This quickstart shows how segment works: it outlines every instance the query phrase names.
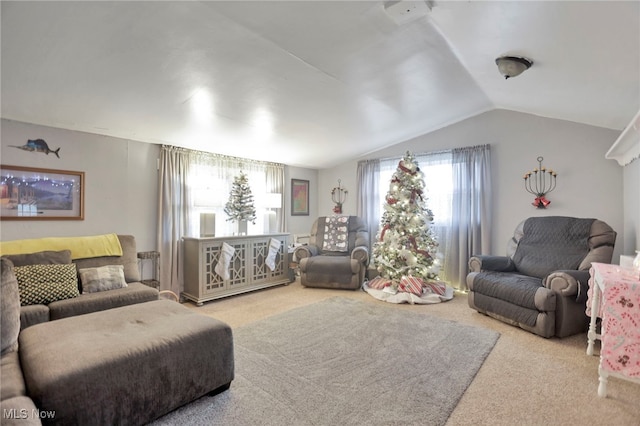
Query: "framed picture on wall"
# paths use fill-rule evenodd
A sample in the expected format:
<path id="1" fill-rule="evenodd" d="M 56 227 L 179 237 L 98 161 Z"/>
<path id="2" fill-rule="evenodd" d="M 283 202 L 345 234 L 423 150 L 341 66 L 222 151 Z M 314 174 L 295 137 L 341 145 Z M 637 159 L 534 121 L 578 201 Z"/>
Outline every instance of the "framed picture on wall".
<path id="1" fill-rule="evenodd" d="M 309 180 L 291 179 L 291 215 L 298 216 L 309 215 Z"/>
<path id="2" fill-rule="evenodd" d="M 0 220 L 84 220 L 84 172 L 35 168 L 18 166 L 0 165 Z"/>

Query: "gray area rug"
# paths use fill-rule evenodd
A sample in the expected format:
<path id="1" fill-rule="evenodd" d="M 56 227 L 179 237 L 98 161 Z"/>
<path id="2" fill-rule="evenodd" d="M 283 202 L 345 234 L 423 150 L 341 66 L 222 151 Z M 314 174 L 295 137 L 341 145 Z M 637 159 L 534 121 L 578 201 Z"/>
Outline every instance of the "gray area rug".
<path id="1" fill-rule="evenodd" d="M 405 310 L 397 305 L 373 304 L 337 297 L 303 307 L 298 308 L 234 330 L 236 378 L 227 392 L 212 397 L 206 396 L 155 421 L 155 425 L 437 425 L 445 423 L 499 337 L 499 333 Z"/>

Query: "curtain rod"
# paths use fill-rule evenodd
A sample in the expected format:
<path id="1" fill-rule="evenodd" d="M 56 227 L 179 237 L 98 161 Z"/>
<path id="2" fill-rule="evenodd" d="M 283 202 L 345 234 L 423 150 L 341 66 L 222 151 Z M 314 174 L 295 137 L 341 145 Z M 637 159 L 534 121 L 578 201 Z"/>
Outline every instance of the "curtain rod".
<path id="1" fill-rule="evenodd" d="M 230 161 L 244 162 L 249 163 L 255 163 L 263 165 L 271 165 L 273 166 L 284 167 L 285 165 L 281 163 L 270 162 L 259 160 L 250 159 L 239 157 L 230 156 L 222 154 L 208 152 L 206 151 L 195 150 L 186 148 L 163 144 L 162 149 L 168 150 L 181 151 L 189 154 L 193 154 L 222 159 Z"/>
<path id="2" fill-rule="evenodd" d="M 470 146 L 457 148 L 443 149 L 445 150 L 430 151 L 415 153 L 413 153 L 414 156 L 435 155 L 439 154 L 450 153 L 461 150 L 481 148 L 488 147 L 491 145 L 489 144 L 482 144 L 480 145 Z M 381 161 L 398 160 L 403 158 L 403 154 L 399 156 L 395 156 L 389 157 L 366 159 L 360 160 L 357 162 L 376 161 Z"/>

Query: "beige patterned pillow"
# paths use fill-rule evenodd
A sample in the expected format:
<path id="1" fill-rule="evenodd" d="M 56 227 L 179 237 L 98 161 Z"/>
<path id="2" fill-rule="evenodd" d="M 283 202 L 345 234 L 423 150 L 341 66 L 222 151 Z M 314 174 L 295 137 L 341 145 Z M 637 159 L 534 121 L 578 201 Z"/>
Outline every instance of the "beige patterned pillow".
<path id="1" fill-rule="evenodd" d="M 14 270 L 18 283 L 21 305 L 48 304 L 54 301 L 76 297 L 79 295 L 77 281 L 77 273 L 75 264 L 45 264 L 43 265 L 32 265 L 15 267 Z"/>
<path id="2" fill-rule="evenodd" d="M 349 216 L 333 216 L 325 218 L 323 247 L 321 248 L 325 251 L 348 252 L 348 236 Z"/>
<path id="3" fill-rule="evenodd" d="M 82 287 L 82 292 L 83 294 L 103 291 L 127 287 L 124 274 L 124 265 L 107 265 L 99 267 L 79 269 L 79 273 Z"/>

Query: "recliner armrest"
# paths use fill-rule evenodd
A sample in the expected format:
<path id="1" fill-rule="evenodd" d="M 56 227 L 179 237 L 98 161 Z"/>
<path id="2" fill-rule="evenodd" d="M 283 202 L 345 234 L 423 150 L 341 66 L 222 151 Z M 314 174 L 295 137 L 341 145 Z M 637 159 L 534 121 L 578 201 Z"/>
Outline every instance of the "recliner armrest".
<path id="1" fill-rule="evenodd" d="M 513 272 L 517 270 L 511 258 L 507 256 L 477 255 L 473 255 L 469 260 L 469 267 L 471 272 L 491 271 L 500 272 Z"/>
<path id="2" fill-rule="evenodd" d="M 587 291 L 589 287 L 588 280 L 589 282 L 590 275 L 589 271 L 583 270 L 561 270 L 550 273 L 545 282 L 545 287 L 560 293 L 564 297 L 568 297 L 575 296 L 577 302 L 581 303 L 587 301 Z"/>
<path id="3" fill-rule="evenodd" d="M 315 256 L 319 253 L 316 246 L 306 245 L 302 246 L 299 246 L 295 248 L 294 252 L 295 258 L 299 261 L 304 258 Z"/>
<path id="4" fill-rule="evenodd" d="M 357 260 L 365 265 L 368 265 L 369 261 L 369 257 L 368 248 L 363 246 L 355 247 L 351 254 L 351 258 Z"/>

